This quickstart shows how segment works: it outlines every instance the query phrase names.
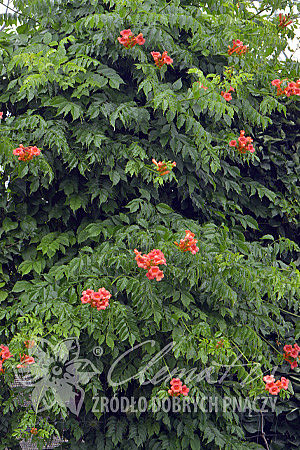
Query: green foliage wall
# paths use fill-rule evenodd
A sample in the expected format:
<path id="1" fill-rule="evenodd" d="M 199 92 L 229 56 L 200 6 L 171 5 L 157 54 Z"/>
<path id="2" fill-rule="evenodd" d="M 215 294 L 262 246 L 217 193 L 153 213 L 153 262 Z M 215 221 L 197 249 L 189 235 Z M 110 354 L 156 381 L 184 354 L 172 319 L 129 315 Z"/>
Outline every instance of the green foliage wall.
<path id="1" fill-rule="evenodd" d="M 0 448 L 18 448 L 18 440 L 34 426 L 40 429 L 39 436 L 49 437 L 55 428 L 66 435 L 70 448 L 128 448 L 257 449 L 265 445 L 260 417 L 246 418 L 234 412 L 176 414 L 178 413 L 92 413 L 93 396 L 163 396 L 169 386 L 169 379 L 159 385 L 143 384 L 164 367 L 198 371 L 215 364 L 214 382 L 220 378 L 241 353 L 243 366 L 233 366 L 223 383 L 192 380 L 188 383 L 191 396 L 243 397 L 265 395 L 263 376 L 275 367 L 292 382 L 287 398 L 278 401 L 279 429 L 273 416 L 265 418 L 265 432 L 271 449 L 298 447 L 300 438 L 291 424 L 299 419 L 299 382 L 296 371 L 283 364 L 282 346 L 299 339 L 299 295 L 300 281 L 297 237 L 299 224 L 299 98 L 278 98 L 271 81 L 276 78 L 299 79 L 299 62 L 277 59 L 287 45 L 287 37 L 294 37 L 293 26 L 279 30 L 276 9 L 295 3 L 286 1 L 263 1 L 258 12 L 249 11 L 250 2 L 110 1 L 84 0 L 58 1 L 37 0 L 28 2 L 14 0 L 14 7 L 21 13 L 2 18 L 9 24 L 20 20 L 15 32 L 6 28 L 0 37 L 1 107 L 0 163 L 1 167 L 0 340 L 15 356 L 24 351 L 24 340 L 46 338 L 54 344 L 67 337 L 78 337 L 81 356 L 91 361 L 100 373 L 84 384 L 85 400 L 78 417 L 56 401 L 48 411 L 38 414 L 17 404 L 16 391 L 10 388 L 15 360 L 8 360 L 1 378 Z M 119 364 L 115 377 L 131 378 L 172 340 L 177 346 L 142 376 L 115 389 L 107 383 L 107 372 L 117 357 L 133 346 L 153 338 L 155 346 L 145 345 Z M 148 280 L 134 259 L 134 248 L 144 253 L 160 248 L 167 260 L 163 281 Z M 103 286 L 113 294 L 106 311 L 91 310 L 79 301 L 84 288 L 98 289 Z M 227 143 L 238 136 L 241 129 L 253 138 L 256 151 L 252 157 L 236 153 Z M 145 37 L 145 45 L 126 49 L 117 41 L 121 30 L 129 28 Z M 181 253 L 173 243 L 183 238 L 186 228 L 196 234 L 198 254 Z M 21 143 L 41 148 L 41 155 L 28 162 L 18 161 L 11 151 Z M 176 168 L 156 184 L 151 159 L 176 161 Z M 149 52 L 166 50 L 174 64 L 157 69 Z M 235 38 L 250 46 L 247 55 L 228 56 L 227 49 Z M 219 92 L 231 84 L 235 89 L 232 101 L 226 102 Z M 101 345 L 104 354 L 97 358 L 92 349 Z M 230 79 L 224 75 L 228 66 L 235 69 Z M 219 339 L 224 340 L 224 348 L 215 348 Z M 198 80 L 210 89 L 201 91 Z"/>

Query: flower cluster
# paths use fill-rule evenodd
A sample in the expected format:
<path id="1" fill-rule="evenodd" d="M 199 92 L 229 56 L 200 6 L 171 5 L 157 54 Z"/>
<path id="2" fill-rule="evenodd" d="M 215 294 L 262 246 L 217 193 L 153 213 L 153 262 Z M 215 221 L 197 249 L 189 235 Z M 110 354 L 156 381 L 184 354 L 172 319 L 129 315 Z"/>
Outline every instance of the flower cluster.
<path id="1" fill-rule="evenodd" d="M 162 252 L 158 249 L 154 249 L 146 255 L 146 254 L 143 255 L 136 249 L 133 250 L 136 255 L 135 259 L 137 262 L 138 267 L 140 267 L 148 271 L 146 274 L 149 280 L 156 278 L 157 281 L 160 281 L 164 276 L 163 272 L 159 269 L 158 265 L 162 264 L 167 265 L 166 260 Z"/>
<path id="2" fill-rule="evenodd" d="M 166 170 L 167 168 L 167 164 L 170 162 L 166 163 L 165 161 L 160 161 L 158 162 L 154 159 L 152 159 L 153 164 L 155 164 L 157 170 L 160 176 L 170 173 L 170 170 Z M 172 167 L 174 167 L 176 166 L 176 162 L 172 162 L 174 163 L 170 163 Z"/>
<path id="3" fill-rule="evenodd" d="M 294 21 L 290 20 L 288 19 L 290 19 L 290 15 L 286 15 L 286 16 L 281 13 L 279 15 L 279 23 L 278 27 L 281 28 L 282 28 L 286 27 Z"/>
<path id="4" fill-rule="evenodd" d="M 283 349 L 285 353 L 284 354 L 284 360 L 285 360 L 290 363 L 292 369 L 296 368 L 298 366 L 297 359 L 299 355 L 300 349 L 300 347 L 296 344 L 295 343 L 293 348 L 292 345 L 285 345 Z"/>
<path id="5" fill-rule="evenodd" d="M 109 300 L 111 297 L 111 293 L 108 291 L 103 287 L 98 290 L 98 292 L 94 292 L 94 290 L 88 289 L 82 292 L 81 303 L 85 304 L 89 303 L 90 304 L 92 308 L 97 308 L 98 312 L 100 310 L 105 310 L 109 305 Z"/>
<path id="6" fill-rule="evenodd" d="M 135 37 L 131 31 L 130 29 L 125 29 L 120 32 L 120 33 L 122 37 L 118 37 L 118 40 L 123 46 L 127 48 L 131 48 L 135 45 L 137 44 L 142 45 L 145 43 L 145 40 L 142 33 L 139 34 Z"/>
<path id="7" fill-rule="evenodd" d="M 196 235 L 189 230 L 185 230 L 186 235 L 184 239 L 181 239 L 179 245 L 175 240 L 174 244 L 177 245 L 180 250 L 184 252 L 189 251 L 194 255 L 199 251 L 199 249 L 196 245 L 196 244 L 198 241 L 193 237 Z"/>
<path id="8" fill-rule="evenodd" d="M 0 373 L 4 373 L 3 362 L 8 359 L 14 356 L 11 354 L 9 349 L 8 346 L 0 345 Z"/>
<path id="9" fill-rule="evenodd" d="M 231 91 L 235 91 L 233 90 L 235 89 L 230 86 L 229 90 L 226 92 L 221 91 L 221 96 L 223 96 L 223 98 L 227 101 L 233 100 L 232 99 L 232 95 L 230 93 Z"/>
<path id="10" fill-rule="evenodd" d="M 156 67 L 157 65 L 160 69 L 164 64 L 171 64 L 173 63 L 173 59 L 172 59 L 168 56 L 167 55 L 167 51 L 163 51 L 162 55 L 158 52 L 151 52 L 151 54 L 154 60 Z"/>
<path id="11" fill-rule="evenodd" d="M 237 39 L 236 42 L 234 39 L 233 41 L 233 45 L 232 47 L 228 46 L 228 54 L 231 55 L 234 53 L 236 53 L 240 55 L 244 54 L 248 51 L 248 47 L 245 45 L 243 45 L 243 42 Z"/>
<path id="12" fill-rule="evenodd" d="M 220 347 L 224 347 L 224 342 L 225 341 L 221 340 L 217 342 L 216 348 L 218 349 Z"/>
<path id="13" fill-rule="evenodd" d="M 179 378 L 173 378 L 170 383 L 171 387 L 168 391 L 168 392 L 172 397 L 181 395 L 186 396 L 188 395 L 189 389 L 186 385 L 182 385 L 182 383 Z"/>
<path id="14" fill-rule="evenodd" d="M 284 95 L 288 97 L 292 96 L 293 95 L 300 95 L 300 79 L 299 79 L 295 82 L 288 82 L 286 87 L 282 90 L 281 85 L 284 81 L 289 81 L 286 79 L 281 80 L 279 79 L 273 79 L 271 83 L 272 85 L 277 87 L 277 96 Z"/>
<path id="15" fill-rule="evenodd" d="M 34 156 L 36 156 L 40 155 L 40 149 L 39 149 L 35 146 L 31 146 L 25 147 L 21 144 L 20 143 L 19 147 L 13 150 L 13 154 L 19 156 L 18 159 L 23 161 L 27 161 L 32 160 Z"/>
<path id="16" fill-rule="evenodd" d="M 281 377 L 281 379 L 275 382 L 275 379 L 273 375 L 268 375 L 263 377 L 263 379 L 266 383 L 265 388 L 269 393 L 273 395 L 277 395 L 280 391 L 282 389 L 283 389 L 287 390 L 288 388 L 289 381 L 285 377 Z"/>
<path id="17" fill-rule="evenodd" d="M 245 137 L 245 132 L 246 131 L 242 130 L 240 132 L 240 136 L 238 139 L 238 143 L 236 140 L 232 140 L 229 142 L 229 146 L 234 147 L 236 147 L 239 152 L 243 154 L 247 153 L 248 150 L 250 153 L 254 153 L 255 150 L 252 144 L 253 141 L 251 137 Z"/>
<path id="18" fill-rule="evenodd" d="M 22 357 L 20 353 L 20 364 L 17 365 L 17 368 L 24 368 L 31 364 L 33 364 L 35 362 L 34 358 L 30 356 L 25 354 Z"/>
<path id="19" fill-rule="evenodd" d="M 33 428 L 30 430 L 31 434 L 37 435 L 38 432 L 37 428 Z"/>
<path id="20" fill-rule="evenodd" d="M 135 37 L 130 29 L 125 29 L 120 32 L 120 33 L 122 37 L 117 38 L 120 43 L 121 44 L 126 48 L 131 48 L 137 44 L 142 45 L 145 43 L 145 40 L 142 33 L 139 34 Z M 164 64 L 171 64 L 173 63 L 173 59 L 171 59 L 167 54 L 167 50 L 162 53 L 152 51 L 151 54 L 154 60 L 156 67 L 157 65 L 160 69 Z"/>

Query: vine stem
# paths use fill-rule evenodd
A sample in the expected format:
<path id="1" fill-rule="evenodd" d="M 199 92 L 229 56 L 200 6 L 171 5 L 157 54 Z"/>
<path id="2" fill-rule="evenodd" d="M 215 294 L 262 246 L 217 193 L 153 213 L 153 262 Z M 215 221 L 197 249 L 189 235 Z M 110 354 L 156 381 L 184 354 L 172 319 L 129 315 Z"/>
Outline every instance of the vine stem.
<path id="1" fill-rule="evenodd" d="M 188 328 L 183 318 L 181 318 L 181 320 L 185 327 L 188 332 L 191 333 L 191 332 Z"/>
<path id="2" fill-rule="evenodd" d="M 246 360 L 249 364 L 250 362 L 244 354 L 240 349 L 236 343 L 235 345 L 235 342 L 233 340 L 229 339 L 230 342 L 236 347 Z"/>
<path id="3" fill-rule="evenodd" d="M 267 341 L 264 337 L 259 335 L 256 333 L 261 339 L 262 339 L 275 350 L 278 354 L 282 355 L 273 345 L 268 342 L 270 341 Z"/>
<path id="4" fill-rule="evenodd" d="M 281 355 L 281 354 L 273 345 L 269 343 L 270 342 L 266 340 L 263 336 L 259 335 L 256 331 L 251 329 L 247 324 L 246 326 L 252 331 L 254 331 L 257 336 L 262 339 L 269 345 L 278 353 Z"/>
<path id="5" fill-rule="evenodd" d="M 34 426 L 34 428 L 36 423 L 37 417 L 37 409 L 40 403 L 42 393 L 44 389 L 44 386 L 42 386 L 42 391 L 41 389 L 40 395 L 38 399 L 37 407 L 35 411 L 35 415 Z"/>
<path id="6" fill-rule="evenodd" d="M 124 275 L 121 275 L 119 276 L 113 280 L 111 284 L 112 284 L 116 281 L 121 277 Z"/>
<path id="7" fill-rule="evenodd" d="M 119 278 L 124 276 L 124 274 L 121 275 L 116 278 L 114 278 L 116 279 L 112 281 L 112 285 L 118 278 L 119 280 Z M 129 278 L 136 279 L 136 277 L 128 276 L 126 277 Z"/>
<path id="8" fill-rule="evenodd" d="M 299 315 L 292 313 L 281 308 L 279 308 L 280 310 L 291 315 L 295 316 L 296 317 L 300 317 Z"/>
<path id="9" fill-rule="evenodd" d="M 266 449 L 269 450 L 268 442 L 267 442 L 264 431 L 264 423 L 263 414 L 260 410 L 261 418 L 261 435 L 263 439 L 266 446 Z"/>
<path id="10" fill-rule="evenodd" d="M 124 18 L 123 21 L 124 19 L 124 23 L 125 21 L 128 16 L 132 11 L 132 8 L 130 8 L 128 12 Z"/>
<path id="11" fill-rule="evenodd" d="M 167 368 L 168 372 L 170 376 L 171 379 L 172 377 L 172 376 L 168 366 L 164 358 L 164 356 L 162 359 L 165 364 L 165 365 Z"/>
<path id="12" fill-rule="evenodd" d="M 157 14 L 159 14 L 168 6 L 172 3 L 172 0 L 168 3 L 166 3 L 166 5 L 162 8 L 159 10 Z"/>

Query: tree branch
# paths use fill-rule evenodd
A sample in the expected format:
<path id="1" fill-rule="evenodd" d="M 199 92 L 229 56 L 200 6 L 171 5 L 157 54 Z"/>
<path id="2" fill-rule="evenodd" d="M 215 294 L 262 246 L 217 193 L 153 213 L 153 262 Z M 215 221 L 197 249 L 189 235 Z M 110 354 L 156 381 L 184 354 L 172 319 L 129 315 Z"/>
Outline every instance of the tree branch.
<path id="1" fill-rule="evenodd" d="M 8 0 L 8 2 L 6 6 L 1 0 L 0 3 L 0 4 L 6 7 L 6 12 L 3 14 L 6 14 L 8 9 L 18 14 L 35 21 L 37 24 L 38 22 L 38 21 L 32 17 L 20 12 L 21 11 L 18 11 L 14 9 L 9 6 L 10 0 Z"/>
<path id="2" fill-rule="evenodd" d="M 263 414 L 260 410 L 261 418 L 261 435 L 263 439 L 266 446 L 266 449 L 269 450 L 268 442 L 267 442 L 264 431 L 264 423 Z"/>
<path id="3" fill-rule="evenodd" d="M 4 14 L 8 14 L 7 13 L 9 6 L 10 0 L 7 1 L 6 10 Z M 5 29 L 6 25 L 4 22 L 4 25 L 0 28 L 0 32 L 1 32 Z"/>

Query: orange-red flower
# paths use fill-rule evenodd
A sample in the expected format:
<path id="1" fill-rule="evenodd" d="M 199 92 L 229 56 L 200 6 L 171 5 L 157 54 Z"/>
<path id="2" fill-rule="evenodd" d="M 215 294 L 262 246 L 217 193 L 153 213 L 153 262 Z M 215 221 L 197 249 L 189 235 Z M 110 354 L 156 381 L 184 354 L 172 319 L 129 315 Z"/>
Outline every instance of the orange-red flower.
<path id="1" fill-rule="evenodd" d="M 253 153 L 254 153 L 255 150 L 252 144 L 253 140 L 251 137 L 245 137 L 245 131 L 241 129 L 240 133 L 240 137 L 238 139 L 238 143 L 236 140 L 232 140 L 229 142 L 229 146 L 234 147 L 240 152 L 238 153 L 244 154 L 248 152 Z"/>
<path id="2" fill-rule="evenodd" d="M 162 176 L 167 174 L 170 173 L 170 170 L 166 170 L 167 168 L 167 164 L 171 164 L 172 167 L 174 167 L 176 166 L 176 162 L 169 162 L 161 161 L 157 162 L 154 158 L 152 159 L 153 165 L 154 163 L 158 172 L 159 176 Z"/>
<path id="3" fill-rule="evenodd" d="M 90 289 L 88 289 L 82 292 L 81 302 L 84 304 L 90 303 L 91 307 L 95 308 L 99 311 L 101 310 L 105 310 L 109 305 L 109 300 L 111 297 L 111 293 L 103 287 L 96 292 Z"/>
<path id="4" fill-rule="evenodd" d="M 20 354 L 20 360 L 21 358 L 20 364 L 17 365 L 17 368 L 23 368 L 28 366 L 29 365 L 34 363 L 35 362 L 34 358 L 29 356 L 30 355 L 25 355 L 21 356 Z"/>
<path id="5" fill-rule="evenodd" d="M 134 252 L 136 255 L 135 259 L 137 263 L 138 267 L 144 268 L 147 272 L 146 275 L 149 280 L 156 278 L 157 281 L 161 281 L 164 276 L 163 272 L 158 268 L 158 265 L 167 265 L 166 260 L 162 252 L 158 249 L 154 249 L 147 254 L 142 255 L 137 249 L 134 249 Z"/>
<path id="6" fill-rule="evenodd" d="M 196 246 L 196 242 L 197 244 L 198 240 L 194 239 L 195 234 L 190 231 L 191 230 L 187 230 L 185 231 L 186 235 L 184 239 L 181 239 L 179 245 L 175 240 L 174 244 L 183 252 L 190 251 L 194 256 L 199 250 L 200 249 Z"/>
<path id="7" fill-rule="evenodd" d="M 275 379 L 273 375 L 268 375 L 263 377 L 263 379 L 266 383 L 265 388 L 271 395 L 277 395 L 280 391 L 282 389 L 287 390 L 288 388 L 289 380 L 284 377 L 281 377 L 281 379 L 275 382 Z"/>
<path id="8" fill-rule="evenodd" d="M 120 33 L 122 37 L 117 38 L 120 43 L 126 48 L 131 48 L 137 44 L 142 46 L 145 42 L 145 40 L 142 33 L 139 34 L 135 37 L 131 31 L 130 29 L 125 29 L 120 32 Z"/>
<path id="9" fill-rule="evenodd" d="M 160 69 L 164 64 L 168 64 L 168 65 L 173 63 L 173 59 L 172 59 L 167 55 L 167 51 L 163 51 L 162 55 L 158 52 L 151 52 L 151 54 L 154 60 L 156 67 L 157 65 Z"/>
<path id="10" fill-rule="evenodd" d="M 286 345 L 283 347 L 284 353 L 284 360 L 285 360 L 290 363 L 292 369 L 296 368 L 298 366 L 297 359 L 299 357 L 300 349 L 300 348 L 295 342 L 294 347 L 291 345 Z"/>
<path id="11" fill-rule="evenodd" d="M 267 382 L 265 383 L 267 384 L 274 383 L 275 381 L 275 379 L 273 375 L 267 375 L 263 377 L 263 381 Z"/>
<path id="12" fill-rule="evenodd" d="M 237 39 L 238 40 L 233 40 L 233 45 L 232 47 L 228 46 L 228 54 L 231 55 L 234 53 L 238 54 L 239 55 L 245 54 L 248 50 L 248 46 L 244 45 L 243 46 L 243 42 Z"/>
<path id="13" fill-rule="evenodd" d="M 287 390 L 288 388 L 289 380 L 284 377 L 281 377 L 281 385 L 283 389 Z"/>
<path id="14" fill-rule="evenodd" d="M 36 156 L 40 155 L 40 149 L 39 149 L 35 146 L 31 146 L 25 147 L 21 144 L 20 143 L 19 147 L 13 150 L 13 154 L 18 156 L 18 159 L 23 161 L 27 161 L 32 160 L 34 156 Z"/>
<path id="15" fill-rule="evenodd" d="M 296 82 L 288 81 L 288 79 L 281 79 L 283 80 L 278 79 L 274 79 L 271 83 L 274 87 L 275 85 L 277 89 L 277 96 L 285 95 L 288 97 L 295 95 L 299 96 L 300 94 L 300 80 L 299 78 Z M 282 84 L 286 85 L 284 89 L 283 90 L 281 86 Z"/>
<path id="16" fill-rule="evenodd" d="M 228 92 L 223 92 L 222 90 L 221 94 L 223 98 L 227 101 L 233 100 L 232 99 L 232 97 L 230 93 Z"/>
<path id="17" fill-rule="evenodd" d="M 10 352 L 9 348 L 8 347 L 8 346 L 1 345 L 0 347 L 1 349 L 0 353 L 0 357 L 4 360 L 8 359 L 13 356 Z"/>
<path id="18" fill-rule="evenodd" d="M 10 351 L 8 347 L 9 346 L 2 345 L 1 343 L 0 348 L 0 373 L 4 373 L 5 369 L 3 367 L 3 362 L 8 359 L 12 357 L 14 357 L 13 356 Z"/>
<path id="19" fill-rule="evenodd" d="M 283 15 L 281 12 L 279 15 L 279 22 L 278 27 L 284 29 L 282 28 L 286 27 L 294 21 L 288 19 L 290 19 L 290 14 L 286 15 Z"/>
<path id="20" fill-rule="evenodd" d="M 227 101 L 233 100 L 232 99 L 232 95 L 230 93 L 231 91 L 235 91 L 233 90 L 235 89 L 230 86 L 229 90 L 226 92 L 221 91 L 221 96 Z"/>
<path id="21" fill-rule="evenodd" d="M 275 384 L 272 384 L 269 388 L 269 390 L 268 388 L 270 394 L 275 395 L 276 395 L 280 392 L 280 388 Z"/>
<path id="22" fill-rule="evenodd" d="M 182 383 L 180 379 L 178 378 L 173 378 L 170 383 L 171 387 L 168 391 L 168 392 L 172 397 L 181 395 L 186 396 L 188 395 L 189 389 L 186 385 L 182 385 Z"/>

